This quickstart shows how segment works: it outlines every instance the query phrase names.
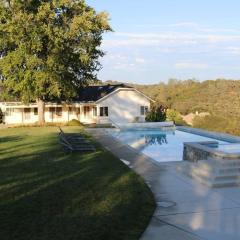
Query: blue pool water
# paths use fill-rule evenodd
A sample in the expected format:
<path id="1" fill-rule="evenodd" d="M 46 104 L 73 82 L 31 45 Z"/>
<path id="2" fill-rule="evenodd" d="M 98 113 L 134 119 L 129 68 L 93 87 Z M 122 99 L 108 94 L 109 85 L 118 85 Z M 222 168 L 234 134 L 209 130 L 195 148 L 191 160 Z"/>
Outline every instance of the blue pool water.
<path id="1" fill-rule="evenodd" d="M 225 144 L 228 142 L 219 141 L 215 139 L 206 137 L 177 130 L 173 131 L 148 130 L 143 130 L 139 131 L 135 130 L 129 130 L 125 131 L 111 131 L 110 133 L 116 138 L 122 142 L 129 145 L 134 148 L 150 157 L 155 160 L 161 162 L 182 161 L 183 149 L 183 143 L 186 142 L 211 141 L 217 141 L 221 144 Z"/>
<path id="2" fill-rule="evenodd" d="M 215 147 L 216 149 L 224 152 L 227 153 L 240 154 L 240 144 L 238 143 L 234 143 L 230 144 L 220 143 L 219 145 Z"/>

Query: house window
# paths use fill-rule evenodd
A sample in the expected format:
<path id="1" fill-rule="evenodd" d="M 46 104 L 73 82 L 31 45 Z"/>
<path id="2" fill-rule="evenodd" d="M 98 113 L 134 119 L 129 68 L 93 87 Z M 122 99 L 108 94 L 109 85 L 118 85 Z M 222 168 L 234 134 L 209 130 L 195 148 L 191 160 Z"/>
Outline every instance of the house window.
<path id="1" fill-rule="evenodd" d="M 12 116 L 14 111 L 14 108 L 6 108 L 6 116 Z"/>
<path id="2" fill-rule="evenodd" d="M 80 108 L 76 108 L 76 114 L 79 115 L 80 115 Z"/>
<path id="3" fill-rule="evenodd" d="M 38 108 L 34 108 L 34 114 L 35 116 L 38 115 Z"/>
<path id="4" fill-rule="evenodd" d="M 140 106 L 140 114 L 141 116 L 145 116 L 147 114 L 148 110 L 148 106 Z"/>
<path id="5" fill-rule="evenodd" d="M 26 120 L 30 120 L 31 118 L 31 109 L 29 108 L 24 108 L 24 119 Z"/>
<path id="6" fill-rule="evenodd" d="M 93 116 L 95 116 L 96 118 L 97 114 L 97 107 L 93 107 Z"/>
<path id="7" fill-rule="evenodd" d="M 51 119 L 53 119 L 53 114 L 55 110 L 55 108 L 54 107 L 50 107 L 49 110 L 49 114 Z"/>
<path id="8" fill-rule="evenodd" d="M 100 107 L 100 116 L 103 117 L 107 117 L 108 115 L 108 107 Z"/>
<path id="9" fill-rule="evenodd" d="M 55 110 L 55 108 L 54 107 L 50 107 L 49 110 L 50 113 L 52 114 Z"/>
<path id="10" fill-rule="evenodd" d="M 76 110 L 76 108 L 74 107 L 69 107 L 69 114 L 71 115 L 75 114 Z"/>
<path id="11" fill-rule="evenodd" d="M 56 115 L 57 117 L 61 117 L 62 115 L 62 107 L 56 107 Z"/>
<path id="12" fill-rule="evenodd" d="M 52 118 L 57 117 L 61 117 L 62 115 L 62 107 L 50 107 L 49 109 L 50 117 Z"/>

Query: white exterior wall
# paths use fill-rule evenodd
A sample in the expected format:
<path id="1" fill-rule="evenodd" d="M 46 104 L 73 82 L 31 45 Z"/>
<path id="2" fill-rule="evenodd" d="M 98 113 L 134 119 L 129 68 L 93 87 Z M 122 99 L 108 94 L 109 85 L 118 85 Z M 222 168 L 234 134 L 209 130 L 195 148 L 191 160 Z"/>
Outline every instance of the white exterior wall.
<path id="1" fill-rule="evenodd" d="M 82 105 L 78 104 L 66 105 L 58 105 L 52 104 L 54 105 L 46 105 L 45 110 L 45 121 L 48 122 L 56 122 L 54 123 L 61 122 L 67 122 L 72 120 L 75 119 L 85 123 L 96 123 L 97 119 L 98 118 L 93 116 L 93 105 L 84 105 L 89 106 L 89 110 L 88 114 L 84 115 L 84 106 Z M 4 122 L 7 124 L 30 124 L 37 123 L 38 121 L 38 115 L 34 115 L 34 108 L 38 108 L 37 107 L 36 105 L 30 106 L 26 106 L 18 104 L 18 106 L 16 103 L 12 105 L 10 104 L 5 105 L 4 103 L 0 103 L 0 107 L 2 110 L 4 114 Z M 58 116 L 50 111 L 50 107 L 62 107 L 62 115 Z M 24 108 L 26 108 L 30 109 L 29 117 L 27 120 L 24 113 Z M 12 108 L 11 115 L 6 115 L 6 111 L 7 108 Z M 73 111 L 69 112 L 69 106 L 73 108 L 75 110 Z"/>
<path id="2" fill-rule="evenodd" d="M 57 115 L 52 113 L 49 109 L 51 107 L 47 106 L 45 109 L 45 121 L 48 122 L 67 122 L 68 120 L 68 107 L 66 106 L 62 106 L 58 105 L 58 106 L 56 104 L 56 108 L 57 107 L 62 107 L 62 114 L 61 116 L 57 116 Z M 54 107 L 55 107 L 55 106 L 51 106 Z M 38 119 L 37 120 L 38 122 Z"/>
<path id="3" fill-rule="evenodd" d="M 145 116 L 141 116 L 140 109 L 141 106 L 147 106 L 149 110 L 150 108 L 150 100 L 142 94 L 138 92 L 133 89 L 122 89 L 110 95 L 98 103 L 98 122 L 101 123 L 112 122 L 117 124 L 118 123 L 127 123 L 134 122 L 138 117 L 140 122 L 144 122 L 145 120 Z M 99 114 L 99 108 L 101 107 L 108 107 L 108 117 L 100 117 Z"/>
<path id="4" fill-rule="evenodd" d="M 139 122 L 145 122 L 145 116 L 141 116 L 140 109 L 141 106 L 147 106 L 150 110 L 150 100 L 145 96 L 137 91 L 133 89 L 119 89 L 95 103 L 75 103 L 71 105 L 46 104 L 45 113 L 45 122 L 67 122 L 76 119 L 84 123 L 124 123 L 128 123 L 135 122 L 137 117 Z M 10 116 L 5 116 L 5 124 L 25 124 L 36 123 L 38 120 L 38 115 L 34 115 L 34 109 L 38 105 L 34 104 L 30 106 L 25 106 L 18 103 L 0 103 L 0 107 L 4 113 L 7 108 L 14 108 L 14 110 Z M 62 116 L 57 116 L 56 114 L 52 114 L 49 110 L 50 107 L 62 107 Z M 108 117 L 100 117 L 100 107 L 108 107 Z M 26 119 L 23 112 L 24 108 L 30 108 L 30 118 Z M 97 116 L 93 116 L 93 109 L 96 105 L 97 109 Z M 69 112 L 69 107 L 75 107 L 75 111 L 72 113 Z M 89 112 L 84 111 L 84 106 L 89 106 Z"/>
<path id="5" fill-rule="evenodd" d="M 87 104 L 82 104 L 80 108 L 80 114 L 79 121 L 83 123 L 96 123 L 97 121 L 97 116 L 94 116 L 93 113 L 93 107 L 97 106 L 94 104 L 89 104 L 85 103 Z M 85 115 L 84 111 L 84 107 L 89 107 L 89 110 Z"/>

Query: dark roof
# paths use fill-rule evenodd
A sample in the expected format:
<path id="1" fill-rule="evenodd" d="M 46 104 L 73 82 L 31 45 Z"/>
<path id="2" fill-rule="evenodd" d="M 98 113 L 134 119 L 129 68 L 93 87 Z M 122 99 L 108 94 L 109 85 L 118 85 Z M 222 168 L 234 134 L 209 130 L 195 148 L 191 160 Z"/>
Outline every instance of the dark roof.
<path id="1" fill-rule="evenodd" d="M 102 98 L 118 89 L 119 88 L 132 88 L 132 87 L 122 84 L 113 85 L 107 84 L 109 85 L 93 86 L 88 86 L 83 89 L 79 91 L 79 96 L 73 99 L 76 101 L 87 102 L 93 102 L 97 101 Z"/>

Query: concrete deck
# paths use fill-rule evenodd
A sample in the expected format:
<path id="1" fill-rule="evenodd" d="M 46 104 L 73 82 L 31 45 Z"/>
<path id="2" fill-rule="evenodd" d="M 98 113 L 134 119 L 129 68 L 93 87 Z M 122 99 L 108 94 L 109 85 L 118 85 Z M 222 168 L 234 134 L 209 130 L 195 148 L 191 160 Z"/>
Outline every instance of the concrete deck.
<path id="1" fill-rule="evenodd" d="M 144 155 L 139 153 L 130 147 L 119 142 L 114 138 L 106 134 L 104 130 L 98 129 L 89 129 L 88 132 L 92 134 L 94 138 L 136 172 L 144 178 L 154 194 L 158 206 L 150 223 L 140 240 L 235 240 L 240 239 L 240 188 L 236 187 L 230 188 L 212 189 L 202 185 L 176 171 L 176 166 L 182 163 L 159 163 Z"/>

